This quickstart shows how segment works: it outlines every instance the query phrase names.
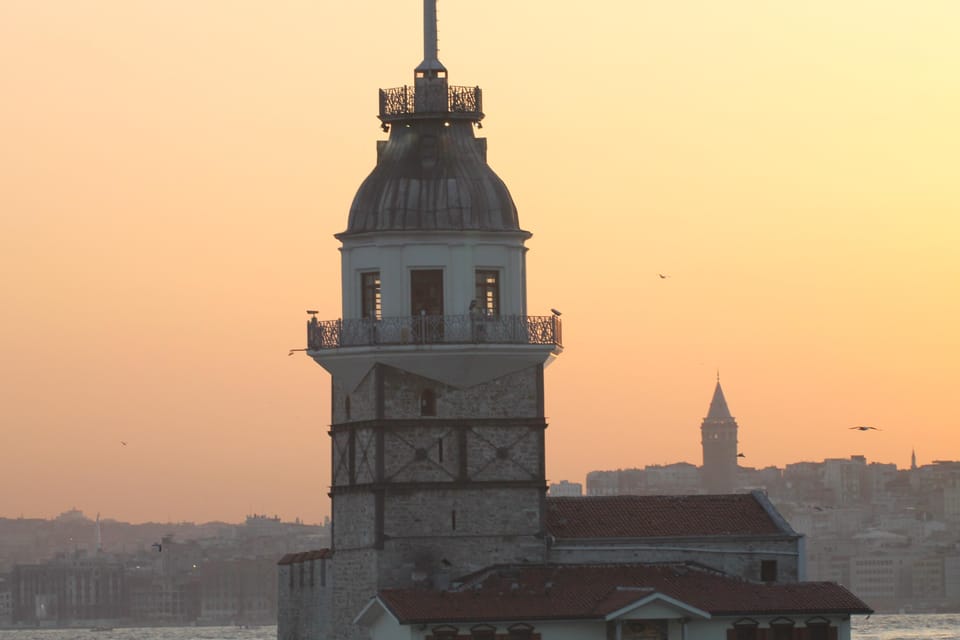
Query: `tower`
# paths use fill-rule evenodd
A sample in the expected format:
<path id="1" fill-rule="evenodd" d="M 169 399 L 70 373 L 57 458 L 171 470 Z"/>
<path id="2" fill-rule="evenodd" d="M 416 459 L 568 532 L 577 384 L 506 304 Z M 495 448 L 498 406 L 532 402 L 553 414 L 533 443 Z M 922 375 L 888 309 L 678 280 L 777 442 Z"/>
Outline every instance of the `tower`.
<path id="1" fill-rule="evenodd" d="M 703 420 L 701 426 L 703 461 L 701 472 L 701 484 L 709 493 L 719 493 L 730 492 L 736 488 L 738 447 L 738 425 L 730 413 L 720 383 L 718 373 L 716 386 L 707 415 Z"/>
<path id="2" fill-rule="evenodd" d="M 473 134 L 483 118 L 481 88 L 449 85 L 445 66 L 437 58 L 435 0 L 424 0 L 424 59 L 414 70 L 414 85 L 380 90 L 379 119 L 388 138 L 377 142 L 377 164 L 358 189 L 350 209 L 347 229 L 335 236 L 341 241 L 342 319 L 308 322 L 308 354 L 331 374 L 332 510 L 332 560 L 329 601 L 321 605 L 325 637 L 354 637 L 353 618 L 380 587 L 444 586 L 450 579 L 495 563 L 540 562 L 545 560 L 544 366 L 562 351 L 559 316 L 527 316 L 525 242 L 532 234 L 521 229 L 510 191 L 486 163 L 486 140 Z"/>

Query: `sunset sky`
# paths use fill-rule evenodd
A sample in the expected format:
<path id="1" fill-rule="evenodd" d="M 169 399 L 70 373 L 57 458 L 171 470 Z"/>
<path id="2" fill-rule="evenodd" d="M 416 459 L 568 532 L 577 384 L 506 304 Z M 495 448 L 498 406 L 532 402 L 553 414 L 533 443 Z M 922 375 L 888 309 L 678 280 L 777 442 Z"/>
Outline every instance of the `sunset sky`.
<path id="1" fill-rule="evenodd" d="M 740 425 L 742 464 L 758 467 L 857 454 L 906 467 L 914 447 L 920 464 L 960 457 L 960 39 L 960 4 L 954 0 L 655 1 L 439 0 L 439 53 L 453 84 L 482 86 L 490 164 L 509 186 L 528 231 L 528 309 L 534 315 L 563 310 L 565 352 L 547 371 L 547 477 L 583 482 L 587 471 L 701 460 L 699 425 L 708 408 L 718 369 L 731 411 Z M 52 517 L 69 508 L 128 521 L 239 521 L 252 512 L 319 522 L 329 513 L 329 375 L 303 354 L 305 309 L 319 309 L 321 320 L 340 316 L 338 241 L 355 190 L 374 165 L 379 129 L 377 88 L 410 84 L 422 54 L 421 0 L 1 0 L 0 22 L 0 517 Z M 857 424 L 877 425 L 882 431 L 850 431 Z"/>

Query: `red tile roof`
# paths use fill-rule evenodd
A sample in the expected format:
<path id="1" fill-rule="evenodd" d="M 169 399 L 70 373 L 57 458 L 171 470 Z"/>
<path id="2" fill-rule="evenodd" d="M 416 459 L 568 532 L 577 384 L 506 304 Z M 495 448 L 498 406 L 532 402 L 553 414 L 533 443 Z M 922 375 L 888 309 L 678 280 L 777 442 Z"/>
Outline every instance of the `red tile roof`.
<path id="1" fill-rule="evenodd" d="M 782 519 L 775 518 L 761 502 L 762 497 L 751 494 L 732 494 L 726 495 L 650 496 L 623 495 L 619 496 L 557 497 L 547 499 L 547 531 L 557 539 L 583 538 L 629 538 L 764 535 L 796 535 Z"/>
<path id="2" fill-rule="evenodd" d="M 329 559 L 333 557 L 333 552 L 327 548 L 302 552 L 286 554 L 278 561 L 277 565 L 289 565 L 317 559 Z"/>
<path id="3" fill-rule="evenodd" d="M 482 622 L 486 621 L 598 619 L 654 594 L 660 594 L 716 616 L 866 614 L 872 612 L 866 604 L 840 585 L 820 582 L 769 584 L 748 582 L 693 564 L 642 565 L 565 565 L 492 567 L 453 591 L 397 589 L 379 591 L 380 601 L 403 623 Z"/>

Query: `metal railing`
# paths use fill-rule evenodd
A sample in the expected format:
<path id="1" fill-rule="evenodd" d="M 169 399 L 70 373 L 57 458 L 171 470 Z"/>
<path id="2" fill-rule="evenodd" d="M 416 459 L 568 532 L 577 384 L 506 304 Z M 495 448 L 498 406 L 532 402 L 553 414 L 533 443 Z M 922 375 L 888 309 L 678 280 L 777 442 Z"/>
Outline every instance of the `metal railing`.
<path id="1" fill-rule="evenodd" d="M 482 116 L 482 92 L 479 87 L 459 86 L 448 86 L 445 100 L 442 93 L 442 87 L 423 87 L 419 96 L 412 85 L 379 90 L 380 118 L 388 120 L 418 113 L 450 113 Z"/>
<path id="2" fill-rule="evenodd" d="M 469 315 L 449 316 L 417 316 L 384 318 L 379 320 L 369 318 L 321 321 L 312 318 L 307 324 L 307 350 L 334 349 L 348 347 L 385 345 L 450 344 L 469 344 L 473 343 L 506 344 L 561 345 L 561 324 L 558 316 L 483 316 L 478 318 Z"/>

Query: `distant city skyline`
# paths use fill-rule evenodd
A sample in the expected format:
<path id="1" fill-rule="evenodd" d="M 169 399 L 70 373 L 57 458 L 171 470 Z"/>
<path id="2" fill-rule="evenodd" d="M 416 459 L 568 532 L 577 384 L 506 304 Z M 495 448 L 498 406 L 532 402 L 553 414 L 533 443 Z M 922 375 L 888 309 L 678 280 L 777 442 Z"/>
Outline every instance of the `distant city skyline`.
<path id="1" fill-rule="evenodd" d="M 439 3 L 440 53 L 453 82 L 483 86 L 490 165 L 509 186 L 523 228 L 533 230 L 526 261 L 530 313 L 563 312 L 565 353 L 546 373 L 547 478 L 581 480 L 590 469 L 700 460 L 699 433 L 718 367 L 748 464 L 759 467 L 858 454 L 906 467 L 915 448 L 919 463 L 960 457 L 954 386 L 960 375 L 960 265 L 954 240 L 960 236 L 960 183 L 955 158 L 960 142 L 958 3 L 879 0 L 870 4 L 827 2 L 649 3 L 615 0 L 602 6 L 492 0 L 483 5 Z M 338 241 L 353 195 L 376 161 L 378 90 L 409 80 L 421 47 L 417 0 L 341 3 L 102 2 L 7 2 L 0 6 L 0 62 L 4 79 L 0 161 L 0 421 L 3 431 L 0 516 L 51 517 L 71 506 L 129 521 L 236 521 L 255 511 L 318 522 L 330 511 L 329 378 L 303 353 L 308 308 L 324 321 L 341 317 Z"/>

